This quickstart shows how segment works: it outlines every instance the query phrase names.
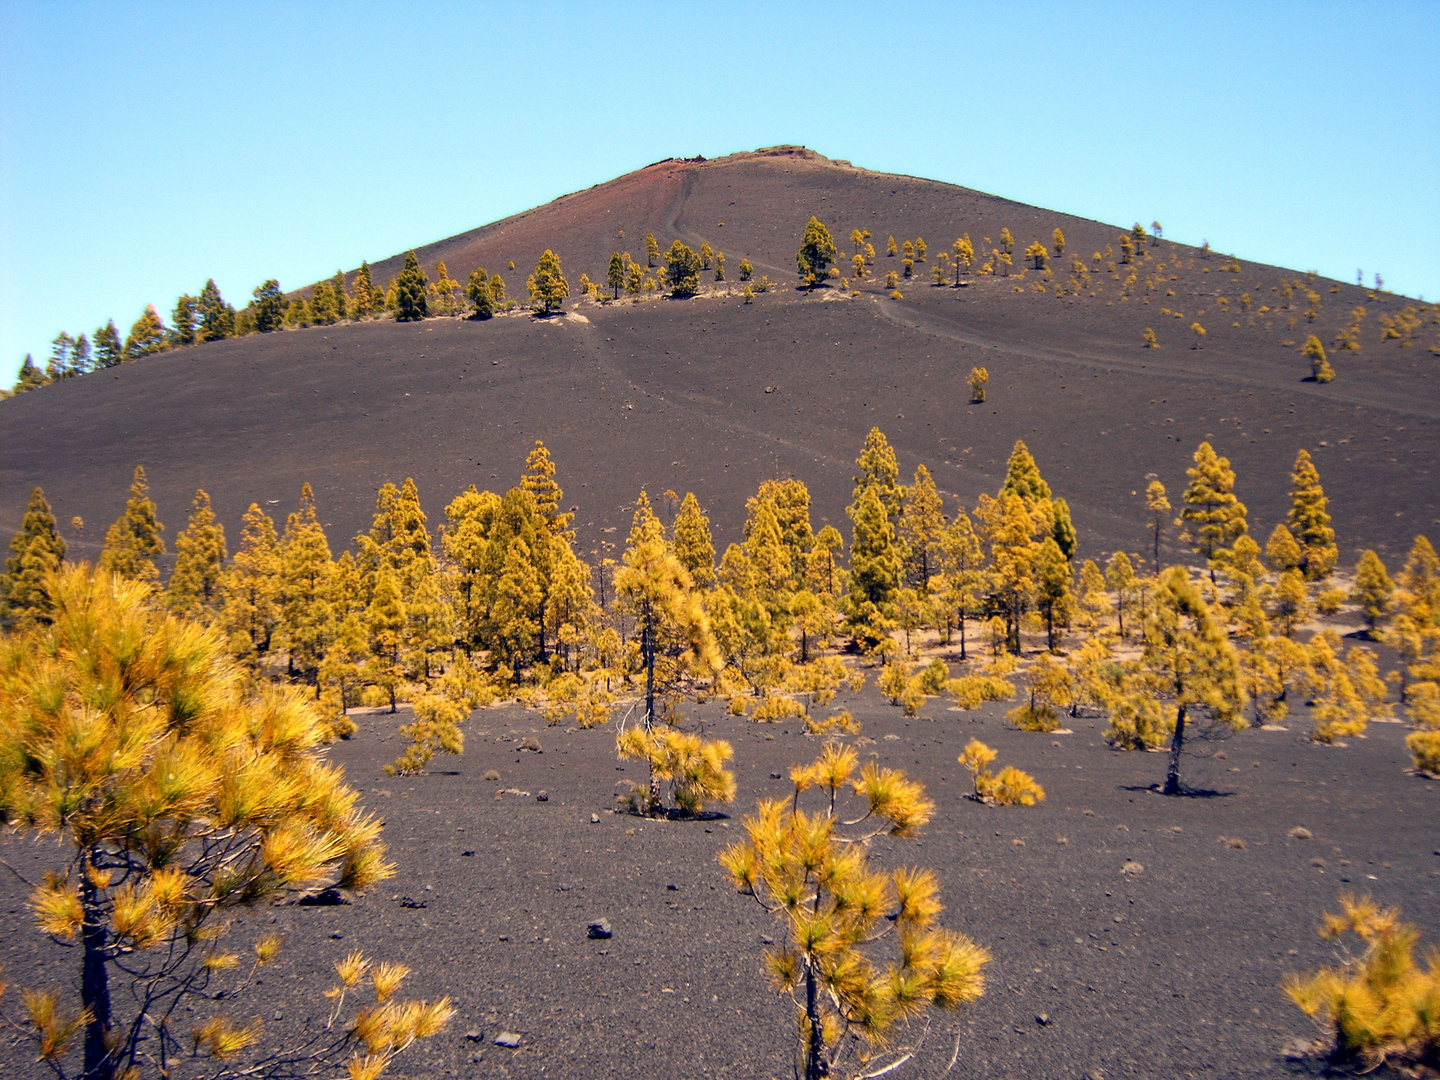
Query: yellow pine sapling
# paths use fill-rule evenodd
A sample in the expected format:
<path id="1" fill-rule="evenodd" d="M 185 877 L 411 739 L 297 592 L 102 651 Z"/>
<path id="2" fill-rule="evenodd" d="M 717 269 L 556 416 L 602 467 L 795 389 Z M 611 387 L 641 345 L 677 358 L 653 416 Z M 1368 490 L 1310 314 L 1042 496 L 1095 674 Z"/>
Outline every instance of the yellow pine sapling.
<path id="1" fill-rule="evenodd" d="M 976 366 L 972 368 L 968 379 L 971 396 L 970 400 L 971 404 L 984 403 L 987 399 L 987 386 L 989 379 L 988 368 Z"/>
<path id="2" fill-rule="evenodd" d="M 1316 335 L 1310 334 L 1301 351 L 1311 361 L 1311 379 L 1316 382 L 1327 383 L 1334 380 L 1336 373 L 1332 366 L 1328 361 L 1323 344 Z"/>
<path id="3" fill-rule="evenodd" d="M 33 989 L 24 994 L 39 1052 L 58 1074 L 106 1080 L 137 1076 L 153 1062 L 168 1062 L 166 1073 L 251 1077 L 279 1058 L 302 1074 L 334 1073 L 346 1059 L 368 1061 L 363 1074 L 374 1078 L 403 1047 L 444 1027 L 450 1002 L 394 1004 L 371 1039 L 359 1023 L 293 1047 L 260 1047 L 261 1022 L 240 1023 L 226 1011 L 255 985 L 244 975 L 275 958 L 279 938 L 259 937 L 248 962 L 225 946 L 237 910 L 304 888 L 362 890 L 392 875 L 379 839 L 381 823 L 358 807 L 356 793 L 321 753 L 328 726 L 306 692 L 263 685 L 258 690 L 228 655 L 219 631 L 166 614 L 153 587 L 78 565 L 52 573 L 45 584 L 54 604 L 51 624 L 25 627 L 0 639 L 0 817 L 18 829 L 50 836 L 57 866 L 32 888 L 30 904 L 42 933 L 77 946 L 78 1009 L 65 1008 L 58 990 Z M 228 971 L 241 976 L 239 985 L 217 993 Z M 181 1020 L 195 1008 L 193 1029 Z M 72 1052 L 84 1063 L 72 1070 Z"/>
<path id="4" fill-rule="evenodd" d="M 973 775 L 974 793 L 966 797 L 992 805 L 1011 805 L 1034 806 L 1045 798 L 1044 789 L 1030 775 L 1012 766 L 1006 766 L 995 774 L 989 767 L 998 756 L 996 751 L 982 742 L 971 739 L 957 760 Z"/>
<path id="5" fill-rule="evenodd" d="M 1007 715 L 1006 719 L 1022 730 L 1042 731 L 1047 732 L 1059 730 L 1061 726 L 1057 706 L 1068 704 L 1073 696 L 1073 685 L 1066 667 L 1052 659 L 1049 654 L 1042 654 L 1030 665 L 1028 695 L 1027 700 Z"/>
<path id="6" fill-rule="evenodd" d="M 922 1052 L 934 1009 L 954 1010 L 981 997 L 989 951 L 962 934 L 939 927 L 938 881 L 931 870 L 901 867 L 887 874 L 870 866 L 871 848 L 883 837 L 912 837 L 930 818 L 934 808 L 921 785 L 872 761 L 860 771 L 855 750 L 831 742 L 813 764 L 791 768 L 794 793 L 789 799 L 761 799 L 754 815 L 746 818 L 747 839 L 731 845 L 719 859 L 738 889 L 786 924 L 786 938 L 765 954 L 772 987 L 795 1005 L 797 1076 L 809 1080 L 838 1076 L 881 1075 Z M 883 963 L 873 955 L 886 941 L 895 943 L 895 958 Z"/>
<path id="7" fill-rule="evenodd" d="M 1346 949 L 1340 966 L 1322 969 L 1308 976 L 1290 974 L 1282 984 L 1287 995 L 1307 1015 L 1320 1025 L 1326 1036 L 1328 1056 L 1337 1063 L 1369 1072 L 1385 1066 L 1418 1066 L 1426 1070 L 1440 1068 L 1440 951 L 1430 947 L 1424 967 L 1417 963 L 1414 955 L 1421 933 L 1413 924 L 1402 922 L 1399 908 L 1380 908 L 1368 894 L 1360 898 L 1348 892 L 1340 894 L 1340 913 L 1325 913 L 1318 933 L 1327 941 L 1351 934 L 1364 947 L 1357 953 Z"/>

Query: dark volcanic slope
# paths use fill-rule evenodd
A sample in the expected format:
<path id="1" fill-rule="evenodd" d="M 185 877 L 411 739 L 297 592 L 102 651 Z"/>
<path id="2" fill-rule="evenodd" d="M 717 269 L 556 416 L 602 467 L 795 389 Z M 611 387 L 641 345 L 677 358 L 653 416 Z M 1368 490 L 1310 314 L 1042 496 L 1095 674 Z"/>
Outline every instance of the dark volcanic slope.
<path id="1" fill-rule="evenodd" d="M 1436 360 L 1423 348 L 1380 343 L 1377 318 L 1405 301 L 1320 281 L 1321 313 L 1313 327 L 1293 309 L 1259 315 L 1260 305 L 1278 305 L 1282 271 L 1247 263 L 1238 276 L 1221 271 L 1221 260 L 1167 243 L 1154 248 L 1175 293 L 1117 299 L 1120 282 L 1100 271 L 1097 296 L 1036 292 L 1037 278 L 980 277 L 961 290 L 907 281 L 899 302 L 869 279 L 860 298 L 783 287 L 745 306 L 736 294 L 603 307 L 587 302 L 566 318 L 503 317 L 484 324 L 452 319 L 315 328 L 201 346 L 47 388 L 0 405 L 0 530 L 16 527 L 30 486 L 43 484 L 63 522 L 82 514 L 90 552 L 121 507 L 131 466 L 143 461 L 172 536 L 196 487 L 206 487 L 233 535 L 249 501 L 287 511 L 304 480 L 313 482 L 336 545 L 366 525 L 376 486 L 414 475 L 433 519 L 466 484 L 509 485 L 537 437 L 553 448 L 588 551 L 623 523 L 638 488 L 696 490 L 726 540 L 736 534 L 745 498 L 763 478 L 794 473 L 813 488 L 817 518 L 841 522 L 855 456 L 870 425 L 880 425 L 897 445 L 906 473 L 922 461 L 968 503 L 997 485 L 1010 445 L 1023 436 L 1058 493 L 1070 500 L 1086 554 L 1141 547 L 1145 474 L 1159 474 L 1176 500 L 1193 447 L 1206 437 L 1233 460 L 1255 532 L 1265 535 L 1284 512 L 1289 466 L 1301 445 L 1316 454 L 1348 562 L 1362 545 L 1396 556 L 1439 517 Z M 948 185 L 848 168 L 807 153 L 744 155 L 709 163 L 667 162 L 421 251 L 428 269 L 440 257 L 461 280 L 476 263 L 504 269 L 513 296 L 542 246 L 561 252 L 573 283 L 583 270 L 598 278 L 615 245 L 642 255 L 645 230 L 726 251 L 732 288 L 742 254 L 778 283 L 793 280 L 793 253 L 808 214 L 819 213 L 840 240 L 858 225 L 872 231 L 880 274 L 900 263 L 883 255 L 885 237 L 928 237 L 932 257 L 958 234 L 995 238 L 1008 225 L 1021 249 L 1059 225 L 1083 258 L 1115 240 L 1117 230 Z M 1308 365 L 1291 344 L 1315 329 L 1328 342 L 1356 304 L 1368 305 L 1361 352 L 1333 354 L 1341 377 L 1327 386 L 1301 381 Z M 977 363 L 991 370 L 990 403 L 969 407 L 965 376 Z M 1199 318 L 1209 329 L 1204 349 L 1190 349 L 1188 325 Z M 1141 348 L 1143 327 L 1156 326 L 1163 349 Z M 1250 315 L 1239 313 L 1240 292 L 1253 296 Z"/>

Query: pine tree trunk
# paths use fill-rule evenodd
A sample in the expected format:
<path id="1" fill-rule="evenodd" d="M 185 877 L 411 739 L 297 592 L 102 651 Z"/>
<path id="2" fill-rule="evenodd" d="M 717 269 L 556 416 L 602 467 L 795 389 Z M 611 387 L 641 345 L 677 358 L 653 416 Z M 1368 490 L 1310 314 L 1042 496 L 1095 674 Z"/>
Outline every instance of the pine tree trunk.
<path id="1" fill-rule="evenodd" d="M 90 1019 L 85 1028 L 84 1047 L 84 1080 L 111 1080 L 114 1074 L 114 1063 L 107 1043 L 112 1021 L 112 1013 L 106 959 L 107 938 L 106 919 L 101 909 L 99 890 L 82 868 L 81 883 L 81 900 L 84 913 L 82 927 L 83 959 L 81 993 L 82 1006 L 90 1011 Z"/>
<path id="2" fill-rule="evenodd" d="M 822 1020 L 820 1015 L 817 984 L 813 967 L 807 965 L 806 982 L 806 1014 L 809 1027 L 808 1042 L 805 1053 L 805 1080 L 820 1080 L 829 1075 L 828 1063 L 824 1059 Z"/>
<path id="3" fill-rule="evenodd" d="M 655 720 L 655 637 L 653 608 L 647 605 L 644 616 L 645 622 L 642 634 L 642 646 L 646 667 L 646 698 L 644 722 L 647 733 L 651 731 Z M 652 811 L 660 805 L 660 780 L 651 764 L 649 784 L 650 804 Z"/>
<path id="4" fill-rule="evenodd" d="M 960 637 L 960 659 L 963 663 L 967 658 L 966 647 L 966 620 L 963 605 L 958 611 L 958 617 Z"/>
<path id="5" fill-rule="evenodd" d="M 1168 795 L 1179 795 L 1181 791 L 1179 777 L 1180 759 L 1183 746 L 1186 717 L 1186 707 L 1182 704 L 1178 709 L 1175 728 L 1172 737 L 1166 779 L 1161 794 Z"/>

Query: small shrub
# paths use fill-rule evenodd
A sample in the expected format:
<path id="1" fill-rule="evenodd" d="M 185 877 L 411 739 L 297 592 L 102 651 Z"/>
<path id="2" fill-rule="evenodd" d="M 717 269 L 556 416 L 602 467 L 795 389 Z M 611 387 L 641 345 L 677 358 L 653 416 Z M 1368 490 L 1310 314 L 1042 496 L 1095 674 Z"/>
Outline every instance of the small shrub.
<path id="1" fill-rule="evenodd" d="M 1012 766 L 1008 766 L 993 774 L 989 767 L 997 757 L 997 752 L 982 742 L 972 739 L 957 760 L 973 775 L 974 791 L 970 798 L 992 805 L 1014 805 L 1033 806 L 1045 798 L 1044 790 L 1030 775 Z"/>
<path id="2" fill-rule="evenodd" d="M 1432 949 L 1425 969 L 1417 965 L 1413 954 L 1421 936 L 1415 925 L 1401 922 L 1399 908 L 1380 908 L 1370 896 L 1340 895 L 1340 914 L 1325 913 L 1319 933 L 1327 941 L 1350 933 L 1365 947 L 1358 956 L 1347 951 L 1340 966 L 1323 969 L 1307 977 L 1291 974 L 1283 986 L 1292 1001 L 1327 1032 L 1332 1060 L 1372 1070 L 1384 1064 L 1440 1066 L 1440 956 Z"/>
<path id="3" fill-rule="evenodd" d="M 805 708 L 800 702 L 780 694 L 766 694 L 757 706 L 751 717 L 758 723 L 774 723 L 805 716 Z"/>
<path id="4" fill-rule="evenodd" d="M 855 720 L 848 710 L 843 710 L 822 720 L 806 719 L 806 733 L 814 735 L 829 735 L 834 734 L 855 735 L 860 733 L 862 726 L 860 722 Z"/>
<path id="5" fill-rule="evenodd" d="M 1416 770 L 1431 776 L 1440 777 L 1440 729 L 1429 731 L 1416 731 L 1407 736 L 1406 743 L 1411 755 Z"/>
<path id="6" fill-rule="evenodd" d="M 903 295 L 900 290 L 896 289 L 890 293 L 890 298 L 893 300 L 903 300 Z"/>
<path id="7" fill-rule="evenodd" d="M 1317 610 L 1322 614 L 1328 616 L 1338 613 L 1347 598 L 1345 590 L 1337 588 L 1332 588 L 1321 591 L 1316 600 Z"/>
<path id="8" fill-rule="evenodd" d="M 735 777 L 724 765 L 733 758 L 733 747 L 726 740 L 704 740 L 699 735 L 668 729 L 646 731 L 643 727 L 633 726 L 624 730 L 617 740 L 617 750 L 622 760 L 647 760 L 653 778 L 661 783 L 654 795 L 649 788 L 630 794 L 631 805 L 642 813 L 660 813 L 664 811 L 664 784 L 668 784 L 675 807 L 683 813 L 694 814 L 703 810 L 706 801 L 731 802 L 735 794 Z"/>

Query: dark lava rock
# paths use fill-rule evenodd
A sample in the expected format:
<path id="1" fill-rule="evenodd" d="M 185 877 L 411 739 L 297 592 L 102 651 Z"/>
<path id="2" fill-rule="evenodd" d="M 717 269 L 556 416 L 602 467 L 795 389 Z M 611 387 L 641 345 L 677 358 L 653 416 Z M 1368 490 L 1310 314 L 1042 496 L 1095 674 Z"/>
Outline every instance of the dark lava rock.
<path id="1" fill-rule="evenodd" d="M 536 799 L 537 802 L 548 802 L 549 798 L 548 791 L 543 789 L 537 792 Z"/>
<path id="2" fill-rule="evenodd" d="M 610 924 L 607 919 L 601 919 L 591 921 L 587 926 L 587 934 L 590 939 L 609 939 L 613 937 L 613 931 Z"/>

